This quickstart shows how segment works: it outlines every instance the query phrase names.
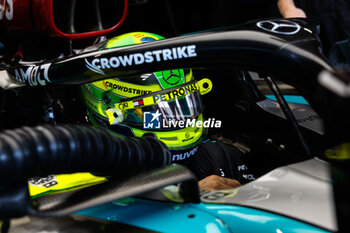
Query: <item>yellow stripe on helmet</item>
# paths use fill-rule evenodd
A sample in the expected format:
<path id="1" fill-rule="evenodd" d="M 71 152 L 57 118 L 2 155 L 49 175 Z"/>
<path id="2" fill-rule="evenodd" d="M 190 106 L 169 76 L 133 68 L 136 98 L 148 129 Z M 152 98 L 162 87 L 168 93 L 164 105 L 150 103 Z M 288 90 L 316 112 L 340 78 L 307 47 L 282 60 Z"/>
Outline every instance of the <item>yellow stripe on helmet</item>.
<path id="1" fill-rule="evenodd" d="M 125 110 L 134 109 L 143 106 L 150 106 L 160 102 L 167 101 L 180 97 L 187 95 L 187 94 L 199 91 L 202 95 L 206 94 L 211 91 L 212 87 L 212 83 L 208 78 L 207 80 L 206 78 L 199 81 L 180 87 L 179 88 L 167 91 L 167 90 L 160 93 L 156 93 L 153 95 L 137 99 L 119 103 L 115 104 L 115 108 L 119 109 L 123 111 Z"/>
<path id="2" fill-rule="evenodd" d="M 137 96 L 149 94 L 149 93 L 154 92 L 160 91 L 162 89 L 156 84 L 147 86 L 143 85 L 139 85 L 125 82 L 119 80 L 111 79 L 95 82 L 92 84 L 103 90 L 112 90 L 112 92 L 120 96 L 122 96 L 128 98 L 136 97 Z"/>

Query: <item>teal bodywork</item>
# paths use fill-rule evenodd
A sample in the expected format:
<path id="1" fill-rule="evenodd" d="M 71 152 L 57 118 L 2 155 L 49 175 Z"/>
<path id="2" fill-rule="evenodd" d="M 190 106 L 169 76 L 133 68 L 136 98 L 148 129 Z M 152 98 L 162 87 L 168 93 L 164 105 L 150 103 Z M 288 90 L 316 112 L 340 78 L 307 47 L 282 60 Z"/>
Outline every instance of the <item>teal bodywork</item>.
<path id="1" fill-rule="evenodd" d="M 208 232 L 212 233 L 219 232 L 237 232 L 241 233 L 246 232 L 261 232 L 259 233 L 270 232 L 282 233 L 291 232 L 304 232 L 308 233 L 315 232 L 329 232 L 308 224 L 286 217 L 264 211 L 240 206 L 216 204 L 207 204 L 203 203 L 197 204 L 182 204 L 152 201 L 134 198 L 125 199 L 102 205 L 79 212 L 76 214 L 99 219 L 118 222 L 156 231 L 161 232 L 189 232 L 193 233 L 200 232 Z"/>
<path id="2" fill-rule="evenodd" d="M 303 96 L 291 95 L 283 95 L 285 99 L 288 103 L 293 103 L 309 105 L 309 104 Z M 277 101 L 275 96 L 273 95 L 264 95 L 269 99 L 270 99 L 274 101 Z"/>

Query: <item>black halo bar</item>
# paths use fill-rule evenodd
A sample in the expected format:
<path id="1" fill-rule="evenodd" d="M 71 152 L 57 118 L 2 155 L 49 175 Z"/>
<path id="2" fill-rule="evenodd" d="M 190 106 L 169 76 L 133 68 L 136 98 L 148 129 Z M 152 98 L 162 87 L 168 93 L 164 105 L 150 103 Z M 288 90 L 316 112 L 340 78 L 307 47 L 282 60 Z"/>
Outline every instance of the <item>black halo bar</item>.
<path id="1" fill-rule="evenodd" d="M 11 87 L 18 87 L 24 84 L 28 86 L 53 85 L 64 85 L 81 84 L 109 78 L 126 76 L 177 68 L 210 68 L 225 67 L 261 71 L 272 74 L 280 80 L 305 90 L 311 94 L 315 91 L 318 73 L 322 70 L 333 70 L 319 51 L 317 40 L 314 34 L 303 30 L 292 36 L 275 34 L 258 28 L 254 22 L 238 27 L 204 32 L 136 45 L 97 51 L 92 51 L 38 64 L 24 65 L 8 68 L 4 71 L 0 71 L 1 85 L 4 89 L 4 83 Z"/>

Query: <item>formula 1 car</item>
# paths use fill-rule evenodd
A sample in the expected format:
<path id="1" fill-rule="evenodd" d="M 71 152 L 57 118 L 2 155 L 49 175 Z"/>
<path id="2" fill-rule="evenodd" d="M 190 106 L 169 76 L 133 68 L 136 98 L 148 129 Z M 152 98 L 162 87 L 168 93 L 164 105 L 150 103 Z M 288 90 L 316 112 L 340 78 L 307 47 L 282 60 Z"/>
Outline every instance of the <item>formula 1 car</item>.
<path id="1" fill-rule="evenodd" d="M 38 61 L 10 59 L 4 53 L 0 75 L 2 101 L 0 159 L 0 216 L 3 233 L 9 229 L 8 219 L 26 216 L 36 216 L 30 223 L 15 225 L 11 228 L 17 232 L 34 232 L 45 229 L 56 230 L 69 222 L 76 223 L 61 231 L 70 231 L 80 225 L 83 232 L 113 232 L 119 229 L 131 231 L 126 225 L 138 227 L 136 231 L 178 232 L 182 231 L 201 232 L 327 232 L 347 229 L 347 224 L 339 220 L 347 218 L 333 194 L 329 157 L 324 157 L 324 151 L 330 147 L 324 133 L 322 118 L 328 119 L 319 91 L 318 76 L 323 69 L 331 73 L 333 69 L 322 55 L 314 29 L 305 21 L 298 19 L 268 19 L 254 21 L 238 26 L 202 32 L 136 45 L 100 51 L 100 42 L 84 50 L 74 51 L 71 43 L 59 42 L 68 46 L 68 56 L 54 51 Z M 210 137 L 228 144 L 233 144 L 245 153 L 253 169 L 259 178 L 239 188 L 228 190 L 199 192 L 196 178 L 188 169 L 180 165 L 170 165 L 168 148 L 152 138 L 136 139 L 129 138 L 123 139 L 115 138 L 104 131 L 84 125 L 84 111 L 76 91 L 78 85 L 107 78 L 127 76 L 174 68 L 192 68 L 197 76 L 210 77 L 214 85 L 214 94 L 204 100 L 208 117 L 221 118 L 224 124 L 222 129 L 209 131 Z M 75 172 L 93 172 L 110 175 L 109 182 L 30 199 L 26 182 L 31 177 Z M 69 23 L 61 21 L 62 30 L 56 30 L 60 26 L 54 15 L 47 14 L 49 24 L 40 27 L 46 32 L 70 39 L 103 35 L 103 23 L 95 34 L 87 32 L 79 33 L 74 24 L 72 11 Z M 32 1 L 33 5 L 55 12 L 57 1 Z M 11 19 L 12 8 L 19 1 L 6 1 L 1 14 Z M 71 219 L 48 220 L 53 228 L 38 228 L 38 223 L 46 225 L 45 217 L 60 217 L 70 215 Z M 116 62 L 119 57 L 129 57 L 129 63 Z M 343 166 L 336 163 L 333 170 L 343 172 Z M 102 16 L 96 13 L 97 22 L 103 22 Z M 146 62 L 145 53 L 151 54 L 152 59 Z M 16 34 L 15 21 L 11 33 Z M 33 125 L 18 129 L 12 129 L 23 125 Z M 41 54 L 32 54 L 35 60 Z M 302 102 L 294 99 L 303 96 Z M 169 186 L 180 183 L 179 187 Z M 333 145 L 344 141 L 335 141 Z"/>

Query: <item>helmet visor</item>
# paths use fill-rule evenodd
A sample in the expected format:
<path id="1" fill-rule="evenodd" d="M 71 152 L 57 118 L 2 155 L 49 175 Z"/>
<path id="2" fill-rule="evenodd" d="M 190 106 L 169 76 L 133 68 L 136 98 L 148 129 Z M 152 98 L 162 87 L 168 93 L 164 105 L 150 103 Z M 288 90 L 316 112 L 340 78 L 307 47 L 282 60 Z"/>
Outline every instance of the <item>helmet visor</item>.
<path id="1" fill-rule="evenodd" d="M 153 119 L 160 122 L 160 127 L 155 130 L 171 130 L 175 129 L 180 128 L 178 123 L 182 121 L 185 122 L 188 120 L 196 119 L 202 113 L 203 109 L 203 105 L 201 95 L 199 91 L 176 97 L 167 101 L 163 101 L 152 105 L 139 107 L 134 109 L 129 109 L 124 112 L 124 117 L 123 123 L 135 128 L 143 129 L 145 121 L 150 118 L 149 122 L 152 122 L 152 117 L 156 117 L 158 119 Z M 172 124 L 172 122 L 179 122 L 176 124 Z"/>
<path id="2" fill-rule="evenodd" d="M 120 102 L 115 104 L 115 109 L 106 110 L 109 118 L 110 124 L 117 123 L 122 123 L 132 127 L 141 129 L 164 130 L 171 130 L 179 128 L 184 128 L 183 124 L 189 124 L 188 120 L 196 120 L 203 110 L 203 106 L 201 96 L 211 91 L 212 87 L 212 84 L 210 80 L 205 78 L 199 81 L 194 81 L 172 88 L 163 90 L 132 98 L 124 99 Z M 155 127 L 150 127 L 154 122 L 157 126 Z M 113 110 L 118 113 L 114 115 Z"/>

